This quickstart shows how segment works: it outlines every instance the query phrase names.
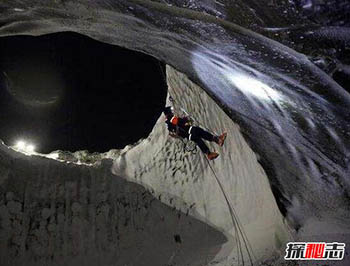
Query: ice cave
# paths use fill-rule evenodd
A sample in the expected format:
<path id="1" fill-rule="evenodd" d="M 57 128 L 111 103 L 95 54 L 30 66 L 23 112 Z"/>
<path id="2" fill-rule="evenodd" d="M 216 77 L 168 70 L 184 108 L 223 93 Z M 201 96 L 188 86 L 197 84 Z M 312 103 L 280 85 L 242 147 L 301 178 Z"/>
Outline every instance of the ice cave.
<path id="1" fill-rule="evenodd" d="M 25 265 L 195 266 L 286 265 L 349 265 L 350 227 L 350 88 L 348 83 L 350 75 L 349 1 L 209 0 L 51 0 L 2 0 L 0 4 L 0 266 Z M 209 147 L 219 153 L 219 157 L 209 162 L 196 146 L 191 151 L 185 148 L 192 142 L 169 136 L 162 109 L 171 105 L 178 116 L 190 116 L 194 123 L 216 134 L 225 130 L 228 135 L 223 147 L 208 142 Z M 344 251 L 334 250 L 340 257 L 326 261 L 288 258 L 288 243 L 313 243 L 345 244 Z"/>
<path id="2" fill-rule="evenodd" d="M 85 36 L 70 32 L 64 32 L 37 37 L 29 36 L 13 36 L 0 39 L 0 45 L 2 53 L 1 67 L 2 71 L 1 112 L 3 116 L 1 122 L 1 139 L 9 146 L 14 146 L 19 138 L 35 143 L 36 151 L 42 153 L 49 153 L 56 150 L 72 151 L 87 150 L 91 152 L 105 152 L 111 149 L 121 148 L 149 135 L 165 104 L 167 90 L 164 77 L 164 66 L 154 58 L 146 55 L 96 41 Z"/>

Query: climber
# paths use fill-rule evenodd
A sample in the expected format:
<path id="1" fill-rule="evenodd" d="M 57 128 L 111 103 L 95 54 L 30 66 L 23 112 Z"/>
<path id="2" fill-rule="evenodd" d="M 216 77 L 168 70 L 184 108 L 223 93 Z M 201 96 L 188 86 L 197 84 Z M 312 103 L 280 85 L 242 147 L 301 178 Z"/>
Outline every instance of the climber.
<path id="1" fill-rule="evenodd" d="M 187 138 L 188 139 L 195 142 L 199 147 L 204 154 L 206 154 L 209 160 L 213 160 L 219 156 L 219 154 L 215 152 L 211 152 L 207 146 L 202 139 L 209 141 L 213 141 L 219 145 L 223 146 L 227 133 L 224 133 L 219 136 L 215 136 L 201 128 L 196 126 L 192 126 L 189 118 L 185 117 L 181 118 L 174 115 L 172 106 L 166 106 L 163 112 L 166 117 L 166 121 L 165 122 L 169 131 L 170 136 L 175 137 Z"/>

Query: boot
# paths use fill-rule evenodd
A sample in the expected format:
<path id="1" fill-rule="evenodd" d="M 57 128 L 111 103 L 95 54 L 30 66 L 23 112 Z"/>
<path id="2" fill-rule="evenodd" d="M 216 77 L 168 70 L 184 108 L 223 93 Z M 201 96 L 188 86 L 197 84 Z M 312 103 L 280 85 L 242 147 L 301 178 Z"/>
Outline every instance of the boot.
<path id="1" fill-rule="evenodd" d="M 224 142 L 226 138 L 227 134 L 225 131 L 224 133 L 223 133 L 219 136 L 217 136 L 215 140 L 218 145 L 223 146 Z"/>
<path id="2" fill-rule="evenodd" d="M 220 155 L 218 153 L 214 152 L 208 152 L 207 155 L 208 160 L 212 160 L 218 157 Z"/>

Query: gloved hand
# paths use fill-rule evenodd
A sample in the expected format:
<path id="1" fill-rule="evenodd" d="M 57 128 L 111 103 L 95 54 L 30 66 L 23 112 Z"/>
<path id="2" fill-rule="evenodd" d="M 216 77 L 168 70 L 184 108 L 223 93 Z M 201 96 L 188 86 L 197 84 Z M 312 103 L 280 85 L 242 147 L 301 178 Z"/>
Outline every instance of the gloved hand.
<path id="1" fill-rule="evenodd" d="M 191 126 L 189 125 L 192 125 L 193 122 L 191 118 L 189 117 L 184 117 L 185 122 L 186 120 L 185 125 Z"/>
<path id="2" fill-rule="evenodd" d="M 169 135 L 174 138 L 179 138 L 179 137 L 176 133 L 172 132 L 169 132 Z"/>

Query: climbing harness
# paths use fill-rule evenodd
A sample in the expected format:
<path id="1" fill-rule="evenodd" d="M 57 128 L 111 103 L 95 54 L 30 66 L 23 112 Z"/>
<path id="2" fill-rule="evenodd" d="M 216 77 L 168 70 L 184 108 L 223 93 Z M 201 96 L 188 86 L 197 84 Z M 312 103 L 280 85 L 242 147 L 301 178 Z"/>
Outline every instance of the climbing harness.
<path id="1" fill-rule="evenodd" d="M 197 145 L 192 141 L 188 139 L 184 138 L 179 137 L 181 138 L 180 139 L 183 144 L 183 148 L 184 152 L 188 152 L 192 154 L 196 154 L 198 152 L 197 147 Z M 177 126 L 176 125 L 177 130 L 183 130 Z"/>

